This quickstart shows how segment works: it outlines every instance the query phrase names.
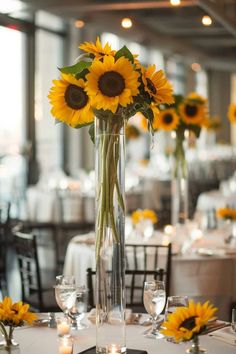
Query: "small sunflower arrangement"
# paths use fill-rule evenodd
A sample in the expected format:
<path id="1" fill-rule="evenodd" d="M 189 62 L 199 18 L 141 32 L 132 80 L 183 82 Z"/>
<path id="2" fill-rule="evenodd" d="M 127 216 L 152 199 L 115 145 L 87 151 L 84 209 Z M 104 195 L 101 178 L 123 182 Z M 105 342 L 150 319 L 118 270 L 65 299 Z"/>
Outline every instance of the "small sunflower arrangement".
<path id="1" fill-rule="evenodd" d="M 200 303 L 196 303 L 190 299 L 188 307 L 180 307 L 174 312 L 168 315 L 167 320 L 162 324 L 162 328 L 161 333 L 168 337 L 173 337 L 176 343 L 183 341 L 187 341 L 192 340 L 195 344 L 195 348 L 199 346 L 198 336 L 204 333 L 209 322 L 216 319 L 215 312 L 218 310 L 208 301 L 202 304 Z M 194 351 L 197 353 L 199 351 Z"/>
<path id="2" fill-rule="evenodd" d="M 208 116 L 207 101 L 205 98 L 194 92 L 185 97 L 181 95 L 174 95 L 175 103 L 168 106 L 164 104 L 159 106 L 159 114 L 157 111 L 154 117 L 153 127 L 154 125 L 155 130 L 174 131 L 176 138 L 176 145 L 173 154 L 175 158 L 174 177 L 177 177 L 180 167 L 182 176 L 185 177 L 187 173 L 187 167 L 185 157 L 185 153 L 183 144 L 185 137 L 185 131 L 188 131 L 198 137 L 200 134 L 201 129 L 204 125 L 206 121 Z"/>
<path id="3" fill-rule="evenodd" d="M 29 312 L 29 304 L 24 304 L 20 301 L 15 303 L 13 303 L 10 297 L 5 297 L 1 303 L 0 301 L 0 331 L 4 338 L 6 343 L 6 347 L 10 347 L 12 343 L 13 333 L 15 327 L 23 326 L 25 323 L 32 324 L 33 321 L 37 319 L 36 314 Z M 6 326 L 9 327 L 8 332 Z"/>
<path id="4" fill-rule="evenodd" d="M 134 53 L 133 55 L 125 45 L 118 51 L 113 50 L 109 44 L 102 45 L 98 37 L 95 43 L 85 42 L 78 47 L 85 53 L 81 54 L 74 65 L 60 68 L 61 74 L 59 80 L 54 80 L 48 96 L 52 106 L 51 112 L 56 121 L 60 121 L 74 128 L 81 128 L 89 125 L 89 133 L 92 140 L 98 142 L 96 146 L 100 153 L 99 162 L 102 172 L 99 178 L 97 190 L 96 250 L 96 259 L 99 259 L 101 246 L 104 242 L 105 229 L 111 229 L 114 240 L 119 245 L 120 237 L 115 220 L 114 195 L 117 196 L 120 209 L 124 211 L 125 207 L 121 189 L 118 182 L 117 168 L 119 159 L 119 147 L 123 144 L 120 140 L 119 136 L 124 134 L 124 127 L 130 118 L 141 112 L 147 122 L 148 129 L 153 132 L 154 116 L 160 104 L 174 104 L 172 87 L 166 78 L 162 70 L 156 70 L 156 65 L 151 65 L 147 68 L 143 67 Z M 132 134 L 137 136 L 133 129 Z"/>
<path id="5" fill-rule="evenodd" d="M 134 225 L 135 225 L 144 220 L 148 220 L 152 222 L 154 224 L 158 222 L 158 217 L 156 213 L 153 210 L 149 209 L 142 209 L 144 210 L 138 209 L 131 214 L 131 218 Z"/>
<path id="6" fill-rule="evenodd" d="M 211 131 L 218 131 L 221 127 L 222 126 L 220 118 L 217 116 L 213 116 L 208 118 L 204 121 L 203 126 L 204 128 Z"/>
<path id="7" fill-rule="evenodd" d="M 226 208 L 221 208 L 217 209 L 216 213 L 217 217 L 222 218 L 226 220 L 231 220 L 236 221 L 236 209 L 228 208 L 230 207 L 224 207 Z"/>
<path id="8" fill-rule="evenodd" d="M 229 105 L 228 112 L 228 117 L 230 121 L 232 124 L 236 124 L 236 104 L 234 103 L 233 103 Z"/>

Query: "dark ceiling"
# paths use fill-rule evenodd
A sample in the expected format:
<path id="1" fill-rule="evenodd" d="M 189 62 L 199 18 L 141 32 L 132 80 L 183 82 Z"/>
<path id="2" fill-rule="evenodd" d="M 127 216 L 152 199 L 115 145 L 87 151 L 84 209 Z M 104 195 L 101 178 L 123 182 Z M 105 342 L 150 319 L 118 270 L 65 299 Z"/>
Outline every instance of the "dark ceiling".
<path id="1" fill-rule="evenodd" d="M 182 54 L 189 54 L 207 60 L 213 58 L 222 62 L 227 62 L 232 64 L 236 62 L 236 0 L 182 0 L 182 5 L 177 7 L 170 6 L 169 0 L 150 1 L 104 0 L 100 1 L 96 0 L 23 0 L 32 10 L 39 9 L 43 9 L 68 19 L 85 19 L 88 24 L 95 24 L 106 31 L 111 30 L 117 33 L 134 39 L 146 44 L 153 44 L 158 45 L 163 48 L 170 48 L 175 52 Z M 124 30 L 120 28 L 120 19 L 125 16 L 132 17 L 134 25 L 132 29 Z M 202 15 L 210 14 L 213 20 L 212 26 L 204 27 L 201 22 Z"/>

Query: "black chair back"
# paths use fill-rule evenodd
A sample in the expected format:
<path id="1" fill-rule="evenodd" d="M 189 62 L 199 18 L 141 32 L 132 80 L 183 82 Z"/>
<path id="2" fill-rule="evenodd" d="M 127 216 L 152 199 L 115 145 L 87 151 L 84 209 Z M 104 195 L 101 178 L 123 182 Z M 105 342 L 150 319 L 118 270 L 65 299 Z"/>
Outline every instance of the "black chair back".
<path id="1" fill-rule="evenodd" d="M 40 272 L 36 240 L 36 236 L 32 234 L 28 234 L 18 231 L 14 233 L 15 246 L 18 262 L 21 280 L 22 294 L 22 301 L 25 302 L 30 303 L 33 308 L 37 302 L 39 309 L 43 308 L 42 288 Z M 32 295 L 34 296 L 34 304 L 31 303 Z"/>
<path id="2" fill-rule="evenodd" d="M 125 274 L 126 292 L 126 306 L 136 312 L 144 312 L 143 297 L 144 282 L 150 280 L 163 280 L 166 272 L 162 269 L 157 270 L 126 270 Z M 96 271 L 94 271 L 90 268 L 87 269 L 87 276 L 88 298 L 88 309 L 95 307 L 95 300 L 94 302 L 95 296 L 94 291 L 95 277 Z"/>
<path id="3" fill-rule="evenodd" d="M 133 269 L 137 270 L 139 269 L 147 271 L 148 270 L 153 270 L 164 269 L 164 279 L 166 287 L 166 294 L 168 297 L 170 292 L 171 270 L 172 248 L 172 244 L 170 243 L 167 245 L 156 245 L 142 244 L 138 245 L 136 244 L 128 244 L 125 246 L 126 264 L 126 269 Z"/>

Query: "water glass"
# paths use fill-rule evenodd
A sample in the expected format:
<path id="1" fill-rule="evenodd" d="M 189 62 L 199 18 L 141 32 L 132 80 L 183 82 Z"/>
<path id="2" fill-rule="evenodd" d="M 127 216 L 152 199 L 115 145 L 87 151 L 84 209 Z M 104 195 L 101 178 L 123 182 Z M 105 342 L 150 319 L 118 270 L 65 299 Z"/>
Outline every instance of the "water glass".
<path id="1" fill-rule="evenodd" d="M 231 327 L 234 332 L 236 333 L 236 308 L 234 308 L 233 307 L 232 312 Z"/>
<path id="2" fill-rule="evenodd" d="M 180 307 L 184 307 L 188 306 L 188 297 L 186 296 L 169 296 L 167 299 L 166 307 L 165 312 L 165 322 L 168 318 L 168 315 L 174 312 Z M 175 342 L 174 338 L 172 337 L 167 337 L 167 341 L 171 342 Z"/>
<path id="3" fill-rule="evenodd" d="M 73 276 L 65 276 L 61 275 L 56 277 L 55 295 L 58 306 L 60 307 L 65 314 L 68 314 L 70 309 L 72 308 L 75 302 L 76 298 L 76 292 L 75 277 Z"/>
<path id="4" fill-rule="evenodd" d="M 165 320 L 169 319 L 168 318 L 168 314 L 175 312 L 178 307 L 184 307 L 188 306 L 188 297 L 186 296 L 169 296 L 167 299 L 166 307 L 165 312 Z"/>
<path id="5" fill-rule="evenodd" d="M 72 328 L 78 330 L 83 329 L 88 327 L 87 325 L 81 322 L 83 319 L 87 310 L 87 298 L 88 292 L 87 288 L 83 285 L 84 286 L 77 286 L 76 289 L 76 297 L 75 302 L 72 308 L 71 309 L 69 314 L 72 320 Z"/>
<path id="6" fill-rule="evenodd" d="M 159 316 L 163 310 L 165 306 L 166 297 L 165 286 L 163 281 L 154 280 L 152 281 L 148 281 L 144 283 L 144 292 L 143 296 L 144 304 L 146 311 L 148 312 L 152 319 L 152 327 L 151 332 L 146 335 L 147 337 L 152 338 L 157 338 L 155 339 L 163 338 L 163 336 L 158 330 L 158 326 L 157 324 Z"/>

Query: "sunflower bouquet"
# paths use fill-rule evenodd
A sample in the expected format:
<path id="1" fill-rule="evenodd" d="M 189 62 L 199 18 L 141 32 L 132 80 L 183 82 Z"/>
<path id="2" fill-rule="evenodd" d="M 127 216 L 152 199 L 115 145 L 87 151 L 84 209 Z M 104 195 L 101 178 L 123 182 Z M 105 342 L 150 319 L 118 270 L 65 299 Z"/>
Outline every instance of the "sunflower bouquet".
<path id="1" fill-rule="evenodd" d="M 184 146 L 185 132 L 188 131 L 192 132 L 198 137 L 200 133 L 201 129 L 206 121 L 207 117 L 207 100 L 201 96 L 196 93 L 191 93 L 185 97 L 181 95 L 174 95 L 175 103 L 169 106 L 163 105 L 160 106 L 160 111 L 155 113 L 153 121 L 153 126 L 154 130 L 174 131 L 176 136 L 176 144 L 174 152 L 175 162 L 174 173 L 174 177 L 178 177 L 179 169 L 181 169 L 181 175 L 185 178 L 187 174 L 187 168 L 185 156 Z"/>
<path id="2" fill-rule="evenodd" d="M 130 117 L 134 116 L 137 112 L 141 112 L 146 118 L 151 131 L 153 128 L 154 110 L 161 104 L 173 104 L 172 87 L 165 77 L 162 70 L 157 71 L 154 64 L 145 69 L 138 60 L 137 55 L 133 55 L 125 45 L 118 51 L 113 50 L 107 42 L 103 47 L 98 37 L 96 43 L 88 42 L 81 44 L 79 48 L 84 52 L 76 61 L 75 65 L 60 68 L 61 78 L 53 81 L 54 85 L 51 89 L 48 96 L 52 107 L 51 112 L 55 119 L 61 121 L 74 128 L 89 126 L 89 132 L 92 142 L 96 141 L 96 146 L 100 153 L 97 163 L 100 167 L 99 180 L 97 184 L 97 211 L 96 228 L 97 232 L 96 251 L 96 259 L 98 259 L 102 243 L 104 243 L 104 228 L 112 230 L 112 234 L 115 242 L 120 244 L 120 237 L 115 220 L 114 195 L 116 195 L 119 203 L 119 208 L 124 211 L 125 207 L 117 171 L 120 156 L 119 149 L 122 143 L 119 136 L 124 134 L 124 128 Z"/>
<path id="3" fill-rule="evenodd" d="M 13 303 L 10 297 L 5 297 L 4 300 L 0 304 L 0 332 L 3 336 L 5 340 L 5 344 L 3 345 L 7 348 L 10 348 L 12 344 L 13 332 L 16 327 L 23 326 L 25 323 L 32 324 L 33 321 L 37 319 L 36 314 L 29 312 L 29 304 L 24 304 L 20 301 L 16 303 Z"/>
<path id="4" fill-rule="evenodd" d="M 154 224 L 157 223 L 158 219 L 157 215 L 153 210 L 149 209 L 142 209 L 144 210 L 138 209 L 131 214 L 131 218 L 134 225 L 139 223 L 140 221 L 144 220 L 148 220 L 152 223 Z"/>
<path id="5" fill-rule="evenodd" d="M 192 299 L 187 307 L 178 307 L 175 312 L 168 315 L 167 320 L 163 322 L 162 327 L 161 333 L 168 337 L 172 337 L 176 343 L 183 341 L 193 340 L 193 346 L 188 352 L 196 354 L 200 353 L 198 336 L 202 334 L 206 331 L 207 326 L 208 322 L 216 319 L 216 317 L 214 316 L 217 309 L 208 301 L 203 304 L 199 303 L 195 303 Z"/>

